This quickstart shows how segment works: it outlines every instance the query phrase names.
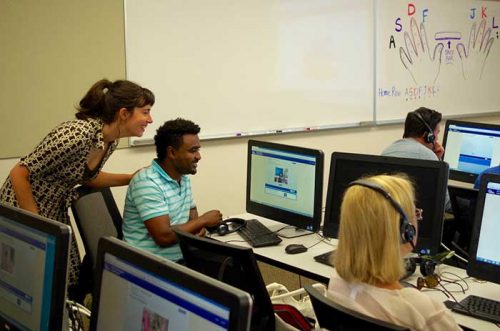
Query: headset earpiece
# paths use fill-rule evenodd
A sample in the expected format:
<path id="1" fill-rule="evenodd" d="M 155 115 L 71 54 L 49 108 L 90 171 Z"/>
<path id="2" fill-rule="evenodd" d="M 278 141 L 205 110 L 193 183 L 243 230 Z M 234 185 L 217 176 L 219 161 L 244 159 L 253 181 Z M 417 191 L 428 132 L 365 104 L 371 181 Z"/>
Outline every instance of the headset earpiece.
<path id="1" fill-rule="evenodd" d="M 218 235 L 223 236 L 237 231 L 244 226 L 245 226 L 246 222 L 244 219 L 238 218 L 231 218 L 224 220 L 218 227 L 216 231 Z M 231 229 L 229 225 L 233 225 Z"/>
<path id="2" fill-rule="evenodd" d="M 434 144 L 435 140 L 435 137 L 433 129 L 430 126 L 417 111 L 414 111 L 415 116 L 423 123 L 426 128 L 426 132 L 424 135 L 424 139 L 426 143 Z"/>
<path id="3" fill-rule="evenodd" d="M 430 259 L 424 258 L 420 258 L 420 273 L 425 277 L 430 276 L 435 274 L 435 270 L 437 263 L 434 261 Z"/>
<path id="4" fill-rule="evenodd" d="M 405 270 L 406 272 L 404 278 L 411 276 L 416 270 L 418 264 L 419 270 L 422 276 L 426 277 L 430 276 L 435 275 L 435 270 L 438 263 L 430 258 L 422 257 L 412 257 L 405 259 Z"/>
<path id="5" fill-rule="evenodd" d="M 414 274 L 416 270 L 416 266 L 417 264 L 414 258 L 405 258 L 404 260 L 405 274 L 403 278 L 406 278 Z"/>
<path id="6" fill-rule="evenodd" d="M 395 201 L 389 193 L 384 189 L 380 186 L 372 182 L 365 180 L 357 180 L 350 183 L 349 186 L 360 185 L 371 189 L 378 192 L 383 195 L 398 212 L 400 215 L 400 234 L 402 243 L 409 243 L 413 246 L 413 240 L 416 234 L 416 229 L 413 224 L 410 223 L 408 218 L 399 203 Z"/>
<path id="7" fill-rule="evenodd" d="M 217 228 L 217 231 L 216 229 L 218 235 L 222 236 L 228 234 L 229 230 L 229 228 L 227 224 L 223 223 Z"/>
<path id="8" fill-rule="evenodd" d="M 407 218 L 403 219 L 401 219 L 400 223 L 401 228 L 400 229 L 402 240 L 403 243 L 410 243 L 413 247 L 413 239 L 415 238 L 416 234 L 416 229 L 414 225 L 409 222 Z"/>

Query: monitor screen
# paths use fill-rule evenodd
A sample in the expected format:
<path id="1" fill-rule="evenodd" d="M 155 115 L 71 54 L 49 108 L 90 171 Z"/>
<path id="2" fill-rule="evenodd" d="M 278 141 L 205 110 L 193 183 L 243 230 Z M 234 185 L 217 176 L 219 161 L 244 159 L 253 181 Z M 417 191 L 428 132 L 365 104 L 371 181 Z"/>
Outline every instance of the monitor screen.
<path id="1" fill-rule="evenodd" d="M 448 166 L 445 162 L 360 154 L 334 152 L 332 155 L 328 186 L 323 232 L 325 236 L 337 238 L 339 226 L 340 209 L 344 192 L 350 182 L 365 176 L 384 174 L 404 173 L 411 178 L 415 185 L 416 201 L 416 207 L 423 209 L 423 219 L 419 222 L 418 239 L 416 249 L 422 254 L 437 254 L 442 237 L 444 211 L 448 174 Z"/>
<path id="2" fill-rule="evenodd" d="M 324 156 L 320 150 L 253 140 L 249 140 L 248 147 L 246 210 L 250 213 L 314 232 L 320 229 L 321 218 L 322 190 Z"/>
<path id="3" fill-rule="evenodd" d="M 275 320 L 273 307 L 263 279 L 259 269 L 253 252 L 251 248 L 243 247 L 232 245 L 211 239 L 202 238 L 174 228 L 178 242 L 181 248 L 186 265 L 191 268 L 206 275 L 233 286 L 251 294 L 253 301 L 253 305 L 251 329 L 266 331 L 275 329 Z"/>
<path id="4" fill-rule="evenodd" d="M 61 330 L 63 326 L 63 315 L 66 296 L 66 282 L 68 261 L 69 257 L 70 227 L 65 225 L 17 208 L 0 204 L 0 330 Z"/>
<path id="5" fill-rule="evenodd" d="M 489 167 L 500 165 L 500 125 L 468 122 L 448 120 L 445 127 L 443 143 L 445 150 L 444 161 L 448 163 L 450 168 L 450 179 L 460 181 L 473 183 L 476 179 L 477 175 Z"/>
<path id="6" fill-rule="evenodd" d="M 500 175 L 487 174 L 481 177 L 481 185 L 479 190 L 474 223 L 472 234 L 469 262 L 467 268 L 468 276 L 475 277 L 500 284 L 500 242 L 497 237 L 500 232 L 500 224 L 499 220 L 500 210 Z"/>
<path id="7" fill-rule="evenodd" d="M 234 330 L 240 331 L 248 330 L 252 301 L 248 293 L 239 290 L 173 262 L 135 248 L 117 238 L 100 238 L 97 262 L 97 277 L 94 291 L 90 330 L 141 330 L 145 331 L 162 330 L 198 330 L 211 331 Z"/>

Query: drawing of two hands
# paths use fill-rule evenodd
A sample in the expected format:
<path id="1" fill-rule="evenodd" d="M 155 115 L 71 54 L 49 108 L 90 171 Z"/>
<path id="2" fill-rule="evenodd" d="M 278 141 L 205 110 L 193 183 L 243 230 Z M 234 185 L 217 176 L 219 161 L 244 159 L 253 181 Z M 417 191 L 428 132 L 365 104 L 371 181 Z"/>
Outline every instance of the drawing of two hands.
<path id="1" fill-rule="evenodd" d="M 491 28 L 486 28 L 486 21 L 482 19 L 476 32 L 476 21 L 472 25 L 468 42 L 468 46 L 467 49 L 463 43 L 457 44 L 456 48 L 461 60 L 462 68 L 462 73 L 465 80 L 478 80 L 482 77 L 485 64 L 494 40 L 491 36 Z"/>
<path id="2" fill-rule="evenodd" d="M 423 23 L 421 23 L 419 28 L 413 16 L 410 21 L 410 31 L 404 31 L 404 37 L 405 47 L 400 47 L 400 58 L 404 66 L 409 72 L 412 78 L 416 84 L 435 84 L 439 75 L 444 45 L 443 43 L 437 43 L 434 48 L 432 54 L 429 49 L 426 31 Z M 491 36 L 491 28 L 486 29 L 486 22 L 483 18 L 480 23 L 479 27 L 476 32 L 476 22 L 472 23 L 467 50 L 463 43 L 458 43 L 456 47 L 458 53 L 461 60 L 462 72 L 464 79 L 480 79 L 482 75 L 485 63 L 494 40 Z"/>

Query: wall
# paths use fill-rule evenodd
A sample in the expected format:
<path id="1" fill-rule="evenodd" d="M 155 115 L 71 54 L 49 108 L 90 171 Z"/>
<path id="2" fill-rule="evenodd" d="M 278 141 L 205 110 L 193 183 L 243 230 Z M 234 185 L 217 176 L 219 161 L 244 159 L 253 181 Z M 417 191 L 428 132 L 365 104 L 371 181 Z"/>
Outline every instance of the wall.
<path id="1" fill-rule="evenodd" d="M 200 213 L 217 207 L 227 216 L 245 212 L 246 160 L 246 139 L 202 141 L 201 158 L 197 174 L 192 177 L 194 194 Z M 329 168 L 330 156 L 333 151 L 340 151 L 371 154 L 378 154 L 393 141 L 401 137 L 403 129 L 402 123 L 382 126 L 345 129 L 260 137 L 259 139 L 282 143 L 323 149 L 326 157 L 325 162 L 324 196 L 326 196 L 326 186 Z M 116 172 L 131 172 L 140 167 L 147 166 L 155 156 L 155 151 L 153 146 L 118 149 L 109 160 L 105 167 L 105 171 Z M 2 181 L 7 176 L 10 169 L 17 161 L 17 159 L 0 160 L 0 177 Z M 122 211 L 126 191 L 126 187 L 112 189 L 118 205 Z M 467 120 L 499 124 L 500 116 L 493 117 L 465 118 Z"/>
<path id="2" fill-rule="evenodd" d="M 125 58 L 123 0 L 94 0 L 78 1 L 56 0 L 39 1 L 23 0 L 0 0 L 0 89 L 1 129 L 0 158 L 16 157 L 28 153 L 45 135 L 50 129 L 62 121 L 74 118 L 75 106 L 94 82 L 102 78 L 113 80 L 125 78 Z"/>

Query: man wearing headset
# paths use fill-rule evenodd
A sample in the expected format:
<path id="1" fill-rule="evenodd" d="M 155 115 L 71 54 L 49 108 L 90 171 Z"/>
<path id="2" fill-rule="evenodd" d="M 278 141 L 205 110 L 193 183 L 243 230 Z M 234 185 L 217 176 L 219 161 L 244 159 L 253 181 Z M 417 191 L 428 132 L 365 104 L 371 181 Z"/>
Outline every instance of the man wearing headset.
<path id="1" fill-rule="evenodd" d="M 438 140 L 438 136 L 440 132 L 442 115 L 437 111 L 423 107 L 421 107 L 413 111 L 408 113 L 405 122 L 403 138 L 396 141 L 383 151 L 381 155 L 389 156 L 411 158 L 430 160 L 441 160 L 444 153 L 444 149 Z"/>
<path id="2" fill-rule="evenodd" d="M 441 127 L 442 114 L 434 110 L 425 107 L 421 107 L 408 113 L 405 122 L 403 138 L 396 141 L 382 151 L 382 155 L 387 156 L 428 160 L 442 160 L 444 149 L 438 139 Z M 445 210 L 452 210 L 448 192 L 446 193 Z"/>

